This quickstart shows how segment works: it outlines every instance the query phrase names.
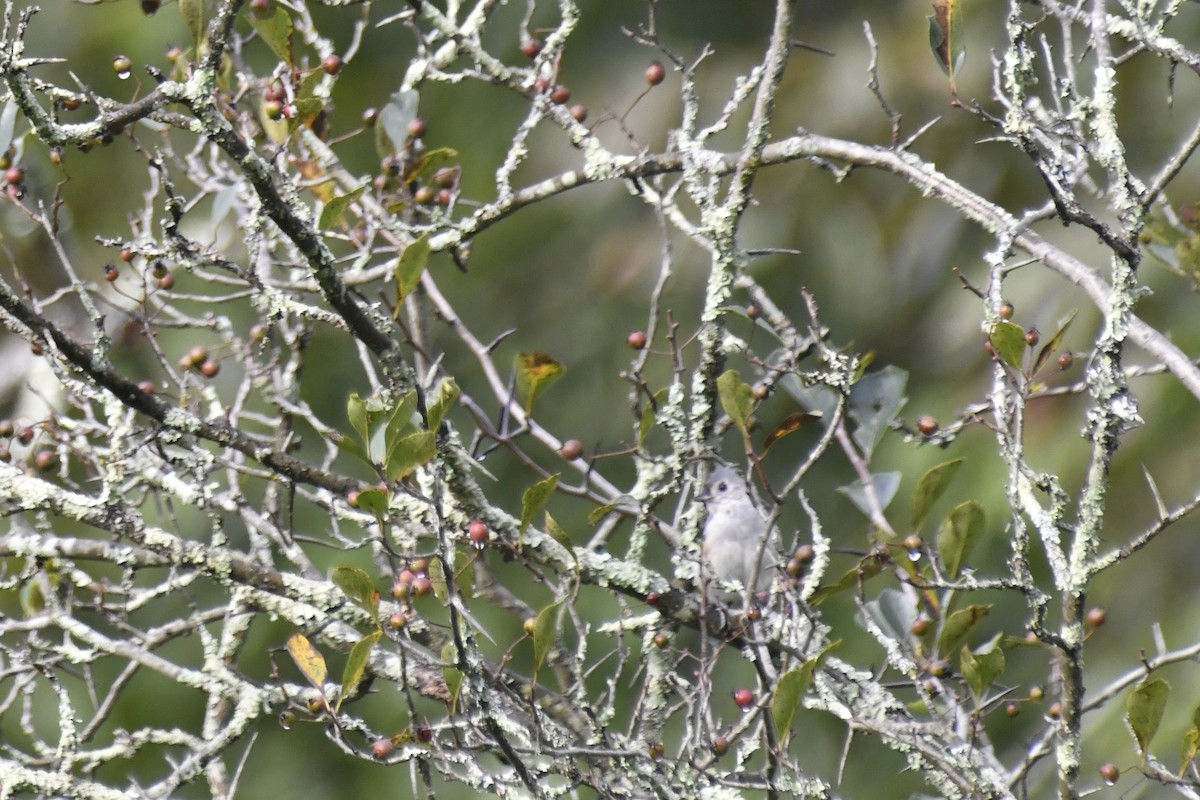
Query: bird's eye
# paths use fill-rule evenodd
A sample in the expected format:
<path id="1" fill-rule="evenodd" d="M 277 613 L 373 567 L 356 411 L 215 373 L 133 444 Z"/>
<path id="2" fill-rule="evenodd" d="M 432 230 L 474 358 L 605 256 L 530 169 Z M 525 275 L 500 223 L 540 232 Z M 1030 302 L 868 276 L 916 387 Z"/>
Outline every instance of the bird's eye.
<path id="1" fill-rule="evenodd" d="M 717 490 L 720 492 L 724 492 L 727 488 L 727 484 L 723 481 L 722 481 L 717 484 Z"/>

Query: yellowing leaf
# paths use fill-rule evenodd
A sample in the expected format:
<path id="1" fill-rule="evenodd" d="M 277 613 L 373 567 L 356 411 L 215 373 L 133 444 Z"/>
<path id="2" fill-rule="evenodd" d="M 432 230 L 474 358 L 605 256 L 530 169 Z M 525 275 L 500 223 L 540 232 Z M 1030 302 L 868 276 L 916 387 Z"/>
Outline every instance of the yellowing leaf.
<path id="1" fill-rule="evenodd" d="M 327 668 L 322 655 L 303 634 L 295 633 L 287 640 L 287 649 L 293 660 L 310 684 L 319 690 L 323 690 L 323 686 L 327 676 Z"/>
<path id="2" fill-rule="evenodd" d="M 811 420 L 820 419 L 819 415 L 803 411 L 790 413 L 767 437 L 763 444 L 762 455 L 765 455 L 772 445 L 780 439 L 800 429 Z"/>
<path id="3" fill-rule="evenodd" d="M 934 0 L 932 6 L 935 14 L 928 18 L 930 24 L 929 35 L 931 49 L 939 65 L 949 78 L 952 92 L 956 93 L 955 78 L 965 59 L 965 44 L 962 39 L 963 26 L 962 21 L 962 0 Z"/>
<path id="4" fill-rule="evenodd" d="M 565 367 L 546 353 L 538 352 L 525 352 L 517 354 L 514 358 L 517 390 L 527 414 L 531 412 L 533 404 L 538 395 L 565 372 Z"/>

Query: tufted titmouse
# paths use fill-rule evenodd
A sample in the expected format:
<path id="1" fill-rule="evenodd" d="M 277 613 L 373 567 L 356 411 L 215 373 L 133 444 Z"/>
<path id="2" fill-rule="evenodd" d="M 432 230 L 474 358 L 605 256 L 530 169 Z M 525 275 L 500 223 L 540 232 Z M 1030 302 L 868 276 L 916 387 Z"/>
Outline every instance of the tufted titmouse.
<path id="1" fill-rule="evenodd" d="M 700 498 L 705 502 L 707 513 L 701 552 L 711 565 L 716 576 L 725 581 L 737 581 L 755 591 L 768 589 L 777 564 L 774 554 L 777 537 L 773 531 L 764 548 L 763 542 L 767 521 L 756 505 L 746 482 L 732 467 L 722 466 L 713 471 Z"/>

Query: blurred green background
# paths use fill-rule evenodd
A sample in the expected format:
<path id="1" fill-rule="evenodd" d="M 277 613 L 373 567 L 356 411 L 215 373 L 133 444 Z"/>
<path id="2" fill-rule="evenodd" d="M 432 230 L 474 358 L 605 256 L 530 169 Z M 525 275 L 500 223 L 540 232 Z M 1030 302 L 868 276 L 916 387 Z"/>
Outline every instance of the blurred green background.
<path id="1" fill-rule="evenodd" d="M 749 270 L 798 323 L 806 320 L 800 289 L 812 291 L 835 341 L 909 372 L 907 421 L 927 413 L 946 421 L 985 396 L 993 373 L 982 346 L 982 305 L 954 276 L 955 267 L 979 287 L 988 279 L 982 255 L 996 246 L 988 236 L 894 177 L 858 170 L 842 181 L 805 162 L 761 172 L 740 239 L 746 248 L 794 248 L 800 253 L 757 258 Z M 568 369 L 539 406 L 539 420 L 561 438 L 578 438 L 592 451 L 619 450 L 636 429 L 621 371 L 629 366 L 626 332 L 645 327 L 647 297 L 657 278 L 662 240 L 651 210 L 620 185 L 577 189 L 517 214 L 477 237 L 466 275 L 441 256 L 430 265 L 443 290 L 482 341 L 515 328 L 497 353 L 502 365 L 517 351 L 547 350 Z M 938 118 L 912 149 L 952 177 L 1015 213 L 1044 203 L 1044 188 L 1026 159 L 974 115 L 951 105 L 946 81 L 929 52 L 926 1 L 799 2 L 796 37 L 833 52 L 832 57 L 799 49 L 788 67 L 772 131 L 781 138 L 801 128 L 873 144 L 889 142 L 890 124 L 866 85 L 869 58 L 864 21 L 878 39 L 881 89 L 903 120 L 902 137 Z M 141 64 L 168 70 L 167 47 L 189 40 L 174 2 L 147 18 L 134 0 L 90 6 L 56 0 L 33 19 L 27 53 L 66 58 L 36 74 L 69 86 L 72 73 L 103 95 L 127 99 L 153 85 Z M 1091 689 L 1134 667 L 1157 621 L 1169 645 L 1193 641 L 1200 631 L 1193 619 L 1196 522 L 1186 519 L 1129 564 L 1101 579 L 1092 600 L 1108 609 L 1108 622 L 1087 645 Z M 1166 377 L 1150 377 L 1132 383 L 1147 425 L 1126 435 L 1115 465 L 1105 543 L 1117 547 L 1152 521 L 1155 509 L 1141 470 L 1149 470 L 1170 506 L 1196 493 L 1197 402 Z M 31 196 L 46 197 L 62 183 L 64 242 L 77 267 L 92 280 L 114 253 L 94 243 L 94 236 L 126 237 L 148 183 L 143 159 L 125 138 L 87 155 L 68 151 L 63 169 L 50 165 L 45 148 L 30 137 L 24 143 Z M 336 798 L 387 791 L 408 797 L 411 775 L 347 757 L 324 740 L 317 725 L 299 725 L 289 732 L 264 727 L 241 776 L 244 797 Z M 709 43 L 713 51 L 698 70 L 705 122 L 717 116 L 736 78 L 761 59 L 774 5 L 764 0 L 663 0 L 657 5 L 660 40 L 689 62 Z M 621 33 L 646 22 L 644 1 L 582 2 L 583 22 L 567 48 L 558 76 L 596 120 L 605 110 L 623 114 L 645 88 L 643 71 L 656 54 Z M 423 86 L 420 105 L 429 145 L 458 150 L 465 198 L 493 198 L 495 171 L 526 108 L 525 99 L 487 84 Z M 924 469 L 954 456 L 968 461 L 939 509 L 973 497 L 988 510 L 989 534 L 976 565 L 985 576 L 1001 572 L 1008 554 L 1004 472 L 989 429 L 976 424 L 945 452 L 885 436 L 872 466 L 905 474 L 890 518 L 903 529 L 912 488 Z M 1191 131 L 1200 113 L 1200 87 L 1181 69 L 1168 105 L 1168 66 L 1143 54 L 1122 66 L 1119 119 L 1131 166 L 1146 179 Z M 365 108 L 382 106 L 398 87 L 414 48 L 410 34 L 392 25 L 370 29 L 333 89 L 332 135 L 352 132 Z M 1012 275 L 1006 287 L 1020 323 L 1049 334 L 1073 307 L 1080 311 L 1064 347 L 1085 354 L 1098 329 L 1098 313 L 1072 285 L 1033 265 Z M 1068 491 L 1079 487 L 1089 445 L 1081 436 L 1086 405 L 1076 397 L 1041 400 L 1029 408 L 1027 444 L 1034 467 L 1060 474 Z M 1005 2 L 980 0 L 967 8 L 967 61 L 958 81 L 959 96 L 999 115 L 992 93 L 990 56 L 1004 47 Z M 1150 292 L 1136 310 L 1190 353 L 1200 348 L 1200 325 L 1190 284 L 1147 259 L 1141 275 Z M 305 397 L 330 423 L 341 423 L 347 388 L 368 389 L 353 352 L 339 336 L 324 334 L 315 343 Z M 866 544 L 866 522 L 835 489 L 854 478 L 848 464 L 833 455 L 804 484 L 828 536 L 850 548 Z M 845 797 L 899 797 L 922 788 L 897 757 L 868 741 L 855 740 L 841 793 Z M 662 300 L 687 336 L 694 330 L 708 267 L 706 254 L 673 232 L 677 270 Z M 0 209 L 4 245 L 43 291 L 63 280 L 45 240 L 7 204 Z M 625 122 L 640 146 L 660 151 L 679 114 L 678 75 L 638 101 Z M 199 710 L 165 681 L 145 680 L 118 717 L 130 729 L 169 709 L 177 725 L 195 725 Z M 1105 760 L 1132 765 L 1135 753 L 1115 705 L 1090 720 L 1084 771 Z M 517 172 L 518 187 L 581 165 L 562 133 L 544 126 L 532 139 L 530 160 Z M 1042 721 L 1042 710 L 1029 705 L 1013 720 L 994 713 L 986 725 L 1006 763 L 1014 763 Z M 805 764 L 829 778 L 843 748 L 841 725 L 810 713 Z M 499 8 L 484 43 L 514 64 L 525 63 L 518 49 L 524 2 Z M 1200 693 L 1194 667 L 1179 667 L 1167 673 L 1181 702 L 1169 712 L 1163 741 L 1176 742 Z M 842 627 L 843 655 L 859 664 L 880 664 L 883 655 L 854 624 L 848 598 L 828 606 Z M 1104 273 L 1109 261 L 1091 233 L 1051 223 L 1039 231 Z M 468 393 L 489 396 L 476 366 L 445 329 L 434 329 L 448 366 Z M 1013 651 L 1005 678 L 1017 699 L 1048 674 L 1045 653 Z M 362 11 L 312 8 L 319 29 L 343 50 Z M 358 136 L 335 146 L 349 169 L 369 178 L 379 167 L 371 136 Z M 983 632 L 1023 633 L 1024 607 L 1015 597 L 975 599 L 998 604 Z M 817 434 L 804 431 L 777 444 L 766 464 L 777 477 L 801 460 Z M 489 462 L 514 513 L 530 477 L 501 453 Z M 1170 32 L 1185 44 L 1200 39 L 1200 8 L 1187 3 Z M 1167 194 L 1176 205 L 1197 200 L 1197 168 L 1189 164 Z M 587 507 L 559 498 L 551 508 L 569 530 L 584 531 Z M 758 415 L 767 431 L 797 407 L 782 393 L 765 402 Z M 248 653 L 280 645 L 288 629 L 262 623 Z M 751 678 L 747 665 L 728 655 L 721 677 L 731 687 Z M 600 467 L 618 485 L 633 478 L 629 461 L 609 458 Z M 597 129 L 609 147 L 634 152 L 624 134 L 612 122 Z M 398 697 L 387 691 L 369 700 L 382 727 Z M 120 81 L 110 66 L 118 52 L 133 59 L 135 80 Z M 380 20 L 407 6 L 400 1 L 375 3 L 370 19 Z M 240 254 L 237 231 L 227 226 L 211 235 Z M 542 2 L 532 26 L 555 23 L 553 4 Z M 793 508 L 783 530 L 807 533 L 805 518 Z M 246 58 L 270 66 L 265 46 L 252 42 Z M 650 380 L 664 381 L 670 363 L 652 358 Z M 617 608 L 593 589 L 597 619 Z M 647 558 L 664 567 L 668 553 L 656 543 Z M 112 764 L 100 776 L 117 784 L 124 765 Z M 1082 356 L 1073 371 L 1050 382 L 1081 380 Z M 319 556 L 331 565 L 348 559 L 332 552 Z M 539 453 L 542 462 L 557 472 L 553 453 Z M 740 445 L 730 437 L 724 452 L 734 458 Z M 743 319 L 731 321 L 733 331 L 749 334 Z M 1131 349 L 1129 363 L 1146 363 L 1143 354 Z M 740 128 L 717 143 L 734 146 Z M 444 786 L 439 797 L 468 796 Z M 1174 764 L 1175 744 L 1162 757 Z"/>

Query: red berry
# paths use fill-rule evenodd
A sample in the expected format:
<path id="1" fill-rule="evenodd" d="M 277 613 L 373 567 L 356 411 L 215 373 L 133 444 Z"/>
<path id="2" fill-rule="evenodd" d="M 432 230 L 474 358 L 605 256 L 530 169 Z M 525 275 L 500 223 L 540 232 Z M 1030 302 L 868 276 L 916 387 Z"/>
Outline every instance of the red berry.
<path id="1" fill-rule="evenodd" d="M 528 58 L 533 59 L 541 52 L 543 46 L 541 41 L 536 38 L 532 37 L 523 41 L 520 47 L 523 54 Z"/>
<path id="2" fill-rule="evenodd" d="M 468 529 L 468 534 L 471 541 L 478 547 L 482 547 L 487 543 L 489 536 L 489 532 L 486 524 L 481 520 L 478 519 L 471 522 Z"/>
<path id="3" fill-rule="evenodd" d="M 324 58 L 321 64 L 322 69 L 329 75 L 336 75 L 341 71 L 343 64 L 342 59 L 335 54 L 331 54 Z"/>
<path id="4" fill-rule="evenodd" d="M 135 257 L 134 251 L 129 248 L 122 248 L 119 254 L 120 260 L 126 263 L 132 262 Z"/>
<path id="5" fill-rule="evenodd" d="M 755 700 L 755 695 L 753 691 L 747 688 L 743 688 L 733 691 L 733 697 L 734 701 L 742 711 L 746 711 L 753 707 Z"/>
<path id="6" fill-rule="evenodd" d="M 1007 301 L 1003 301 L 998 310 L 999 318 L 1007 320 L 1013 316 L 1015 310 L 1013 304 Z"/>
<path id="7" fill-rule="evenodd" d="M 165 274 L 157 280 L 157 284 L 160 289 L 169 290 L 174 287 L 175 280 L 173 275 L 169 274 Z"/>
<path id="8" fill-rule="evenodd" d="M 1034 347 L 1040 342 L 1040 334 L 1036 327 L 1030 327 L 1025 333 L 1025 341 L 1030 348 Z"/>
<path id="9" fill-rule="evenodd" d="M 409 122 L 406 129 L 409 136 L 414 139 L 422 138 L 426 131 L 426 124 L 424 120 L 420 118 L 415 118 Z"/>
<path id="10" fill-rule="evenodd" d="M 416 203 L 422 205 L 427 205 L 433 203 L 437 196 L 437 192 L 430 185 L 423 185 L 414 192 L 413 198 Z"/>
<path id="11" fill-rule="evenodd" d="M 583 449 L 582 443 L 576 439 L 570 439 L 563 442 L 559 452 L 562 457 L 568 460 L 573 460 L 581 456 Z"/>
<path id="12" fill-rule="evenodd" d="M 10 166 L 5 171 L 4 176 L 5 182 L 11 185 L 18 185 L 22 183 L 25 177 L 25 170 L 19 166 Z"/>
<path id="13" fill-rule="evenodd" d="M 394 749 L 394 745 L 389 738 L 381 738 L 374 741 L 371 746 L 373 757 L 381 760 L 387 757 Z"/>
<path id="14" fill-rule="evenodd" d="M 1119 779 L 1120 775 L 1120 771 L 1118 767 L 1111 763 L 1104 763 L 1099 769 L 1102 779 L 1110 786 L 1114 785 Z"/>
<path id="15" fill-rule="evenodd" d="M 37 470 L 44 472 L 53 468 L 57 460 L 54 451 L 46 449 L 38 451 L 34 458 L 34 465 Z"/>
<path id="16" fill-rule="evenodd" d="M 451 188 L 455 185 L 459 171 L 457 167 L 444 167 L 437 170 L 434 175 L 434 182 L 439 186 L 443 188 Z"/>
<path id="17" fill-rule="evenodd" d="M 1106 620 L 1106 613 L 1105 609 L 1099 607 L 1095 607 L 1088 610 L 1086 616 L 1086 620 L 1089 625 L 1093 627 L 1098 627 L 1104 624 Z"/>
<path id="18" fill-rule="evenodd" d="M 939 428 L 939 423 L 933 416 L 926 415 L 921 417 L 917 421 L 917 428 L 924 436 L 930 436 L 937 432 Z"/>
<path id="19" fill-rule="evenodd" d="M 199 372 L 206 378 L 213 378 L 219 373 L 220 367 L 219 363 L 213 360 L 209 359 L 202 362 L 198 368 Z"/>
<path id="20" fill-rule="evenodd" d="M 1008 702 L 1005 707 L 1005 714 L 1010 718 L 1014 718 L 1020 714 L 1020 705 L 1015 702 Z"/>
<path id="21" fill-rule="evenodd" d="M 811 545 L 805 544 L 798 546 L 793 555 L 796 560 L 803 564 L 809 563 L 813 560 L 815 553 L 814 549 Z"/>
<path id="22" fill-rule="evenodd" d="M 444 207 L 448 206 L 453 198 L 453 194 L 450 189 L 442 189 L 437 192 L 436 201 L 440 206 Z"/>
<path id="23" fill-rule="evenodd" d="M 418 575 L 413 579 L 412 586 L 413 594 L 418 597 L 422 597 L 426 596 L 432 592 L 433 586 L 432 582 L 426 575 Z"/>
<path id="24" fill-rule="evenodd" d="M 115 281 L 119 276 L 119 272 L 115 265 L 108 263 L 103 266 L 104 279 L 109 282 Z"/>
<path id="25" fill-rule="evenodd" d="M 729 742 L 727 738 L 723 736 L 717 736 L 712 742 L 711 749 L 714 754 L 718 756 L 724 755 L 728 750 L 729 746 Z"/>
<path id="26" fill-rule="evenodd" d="M 565 85 L 559 84 L 552 89 L 550 95 L 550 99 L 552 103 L 561 105 L 567 102 L 571 96 L 569 89 Z"/>
<path id="27" fill-rule="evenodd" d="M 645 332 L 641 331 L 631 331 L 627 337 L 627 342 L 630 347 L 636 350 L 641 350 L 647 345 L 647 336 Z"/>
<path id="28" fill-rule="evenodd" d="M 1072 353 L 1068 352 L 1063 352 L 1058 358 L 1058 366 L 1060 370 L 1064 371 L 1070 368 L 1073 364 L 1074 358 Z"/>
<path id="29" fill-rule="evenodd" d="M 665 69 L 661 62 L 655 60 L 650 63 L 646 69 L 645 74 L 645 78 L 650 86 L 655 86 L 661 84 L 665 77 Z"/>
<path id="30" fill-rule="evenodd" d="M 578 122 L 582 123 L 587 119 L 588 111 L 584 105 L 580 104 L 574 104 L 569 111 L 570 115 Z"/>
<path id="31" fill-rule="evenodd" d="M 269 0 L 250 0 L 249 7 L 255 14 L 264 14 L 270 11 L 270 4 Z"/>
<path id="32" fill-rule="evenodd" d="M 10 419 L 0 420 L 0 437 L 11 437 L 14 433 L 15 427 Z"/>

